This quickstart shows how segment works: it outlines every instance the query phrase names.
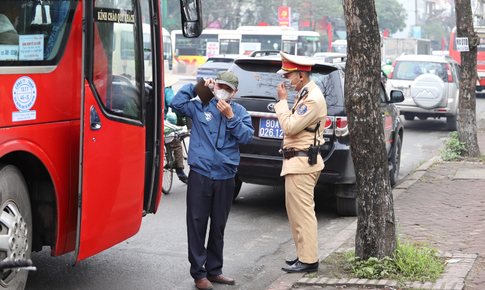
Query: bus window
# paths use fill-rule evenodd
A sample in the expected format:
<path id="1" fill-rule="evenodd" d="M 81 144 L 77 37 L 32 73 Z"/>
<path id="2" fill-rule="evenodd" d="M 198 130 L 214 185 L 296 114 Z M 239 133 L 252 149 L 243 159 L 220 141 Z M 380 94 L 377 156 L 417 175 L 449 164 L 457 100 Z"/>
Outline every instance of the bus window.
<path id="1" fill-rule="evenodd" d="M 283 40 L 283 46 L 281 50 L 286 53 L 291 55 L 295 55 L 295 53 L 296 43 L 293 41 L 289 41 L 285 40 L 284 42 Z"/>
<path id="2" fill-rule="evenodd" d="M 477 49 L 479 50 L 477 51 L 485 51 L 485 33 L 481 32 L 483 33 L 478 32 L 477 35 L 479 36 L 480 40 L 479 44 Z"/>
<path id="3" fill-rule="evenodd" d="M 162 34 L 163 55 L 164 69 L 165 71 L 172 72 L 173 58 L 173 52 L 172 41 L 170 35 L 166 29 L 162 28 L 163 33 Z"/>
<path id="4" fill-rule="evenodd" d="M 134 54 L 134 47 L 133 30 L 133 26 L 128 24 L 119 24 L 119 26 L 126 26 L 132 31 L 122 31 L 121 34 L 121 43 L 120 48 L 121 56 L 121 60 L 133 60 L 135 55 Z"/>
<path id="5" fill-rule="evenodd" d="M 240 46 L 239 40 L 235 39 L 220 39 L 220 54 L 239 54 L 239 44 Z"/>
<path id="6" fill-rule="evenodd" d="M 271 50 L 280 49 L 281 47 L 281 35 L 259 35 L 243 34 L 241 38 L 241 42 L 244 43 L 260 43 L 261 45 L 260 49 L 263 50 Z"/>
<path id="7" fill-rule="evenodd" d="M 211 35 L 213 34 L 208 34 L 206 35 L 201 35 L 198 39 L 197 37 L 196 55 L 201 56 L 206 56 L 207 54 L 207 43 L 210 42 L 218 42 L 218 36 L 217 34 Z"/>
<path id="8" fill-rule="evenodd" d="M 1 0 L 0 5 L 0 66 L 38 66 L 53 65 L 58 63 L 66 45 L 74 12 L 79 2 L 78 0 L 64 1 L 52 1 L 40 4 L 40 1 L 10 0 Z"/>
<path id="9" fill-rule="evenodd" d="M 197 38 L 184 38 L 181 34 L 176 36 L 175 44 L 179 51 L 179 55 L 202 56 L 206 56 L 207 42 L 219 42 L 217 33 L 213 35 L 211 34 L 204 34 Z"/>
<path id="10" fill-rule="evenodd" d="M 299 36 L 297 45 L 298 49 L 297 51 L 297 55 L 308 56 L 313 56 L 315 53 L 320 51 L 319 46 L 319 38 L 317 37 Z"/>
<path id="11" fill-rule="evenodd" d="M 96 90 L 97 95 L 106 111 L 113 115 L 135 120 L 141 121 L 141 99 L 140 86 L 143 84 L 142 73 L 137 65 L 139 53 L 142 48 L 138 43 L 139 36 L 134 28 L 134 23 L 126 17 L 128 23 L 107 22 L 99 20 L 94 23 L 93 63 L 92 82 Z M 100 9 L 110 10 L 114 13 L 125 13 L 129 15 L 134 15 L 136 6 L 134 1 L 124 1 L 115 8 L 100 6 L 100 0 L 94 5 Z M 115 35 L 120 35 L 120 37 L 115 37 Z M 113 39 L 116 39 L 117 44 Z"/>

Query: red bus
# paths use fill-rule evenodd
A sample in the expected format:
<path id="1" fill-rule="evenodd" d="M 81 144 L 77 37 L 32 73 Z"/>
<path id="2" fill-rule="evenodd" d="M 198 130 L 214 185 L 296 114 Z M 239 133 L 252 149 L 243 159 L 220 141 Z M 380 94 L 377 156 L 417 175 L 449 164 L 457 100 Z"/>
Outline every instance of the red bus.
<path id="1" fill-rule="evenodd" d="M 476 93 L 482 93 L 483 90 L 485 90 L 485 26 L 474 26 L 475 30 L 480 38 L 480 43 L 477 50 L 477 76 Z M 450 56 L 461 65 L 461 55 L 459 51 L 456 51 L 456 43 L 455 39 L 456 31 L 457 31 L 455 26 L 451 32 L 450 38 L 449 53 Z"/>
<path id="2" fill-rule="evenodd" d="M 0 5 L 0 261 L 12 261 L 29 259 L 32 251 L 39 251 L 44 246 L 50 246 L 52 257 L 75 251 L 76 262 L 102 251 L 138 233 L 143 215 L 157 212 L 161 194 L 161 162 L 163 154 L 163 83 L 162 30 L 158 0 L 64 0 L 48 1 L 26 0 L 1 0 Z M 186 36 L 197 37 L 202 30 L 200 0 L 180 0 L 182 11 L 182 25 Z M 24 289 L 28 271 L 14 269 L 4 271 L 0 279 L 0 289 Z M 148 37 L 144 33 L 142 24 L 149 24 Z"/>

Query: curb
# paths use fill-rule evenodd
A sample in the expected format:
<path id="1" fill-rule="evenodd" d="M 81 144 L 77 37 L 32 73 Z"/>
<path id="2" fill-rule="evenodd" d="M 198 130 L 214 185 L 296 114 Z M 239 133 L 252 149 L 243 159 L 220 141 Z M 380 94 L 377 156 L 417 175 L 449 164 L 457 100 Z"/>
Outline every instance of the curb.
<path id="1" fill-rule="evenodd" d="M 434 283 L 430 282 L 405 282 L 405 285 L 398 285 L 398 281 L 394 280 L 375 280 L 352 278 L 345 278 L 339 279 L 323 277 L 321 278 L 308 278 L 304 277 L 296 281 L 294 285 L 299 287 L 304 286 L 322 286 L 320 287 L 331 286 L 360 287 L 382 288 L 387 287 L 399 287 L 399 289 L 430 289 L 453 290 L 461 290 L 464 286 L 464 280 L 466 276 L 471 269 L 478 255 L 474 254 L 466 254 L 457 253 L 453 254 L 445 254 L 445 257 L 452 257 L 447 261 L 447 265 L 441 278 Z"/>
<path id="2" fill-rule="evenodd" d="M 445 270 L 441 277 L 435 283 L 429 282 L 405 282 L 405 285 L 398 285 L 398 281 L 394 280 L 375 280 L 352 278 L 346 278 L 338 279 L 325 277 L 315 278 L 302 277 L 307 273 L 299 273 L 283 274 L 266 289 L 268 290 L 287 290 L 295 287 L 310 286 L 336 286 L 345 288 L 350 287 L 371 287 L 375 288 L 394 287 L 398 287 L 403 290 L 408 289 L 423 289 L 462 290 L 464 287 L 464 281 L 468 273 L 472 268 L 474 263 L 478 256 L 477 254 L 446 253 L 442 256 L 447 259 Z M 405 191 L 423 177 L 427 171 L 432 165 L 440 160 L 439 155 L 436 155 L 429 160 L 418 167 L 414 172 L 407 176 L 392 190 L 393 198 L 395 200 Z M 357 228 L 357 217 L 356 220 L 336 235 L 332 242 L 326 244 L 319 248 L 319 252 L 324 254 L 319 257 L 319 261 L 326 259 L 332 253 L 342 246 L 346 241 L 355 236 Z"/>

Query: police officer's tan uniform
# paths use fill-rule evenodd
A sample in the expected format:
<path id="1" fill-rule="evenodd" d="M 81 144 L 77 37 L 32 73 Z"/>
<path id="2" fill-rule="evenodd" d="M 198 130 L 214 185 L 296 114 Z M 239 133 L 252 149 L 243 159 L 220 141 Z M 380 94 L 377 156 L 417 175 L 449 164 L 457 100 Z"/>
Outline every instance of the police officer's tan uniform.
<path id="1" fill-rule="evenodd" d="M 309 165 L 308 156 L 295 156 L 288 159 L 284 158 L 281 176 L 285 176 L 286 207 L 299 260 L 303 263 L 310 264 L 318 262 L 317 225 L 314 209 L 314 189 L 321 171 L 324 167 L 323 158 L 318 153 L 317 164 Z M 321 91 L 314 82 L 311 81 L 305 86 L 308 90 L 308 95 L 299 97 L 304 89 L 303 87 L 298 94 L 293 107 L 294 112 L 288 108 L 287 100 L 281 100 L 276 104 L 275 109 L 284 134 L 283 149 L 293 149 L 297 151 L 308 151 L 309 146 L 314 144 L 315 133 L 305 130 L 305 128 L 315 129 L 319 121 L 321 126 L 317 132 L 317 143 L 320 138 L 320 145 L 324 143 L 323 139 L 318 137 L 322 133 L 325 126 L 327 111 L 325 99 Z M 295 66 L 300 70 L 310 70 L 312 64 L 308 67 L 308 62 L 299 58 L 282 53 L 283 69 L 295 63 L 302 63 L 303 66 Z"/>

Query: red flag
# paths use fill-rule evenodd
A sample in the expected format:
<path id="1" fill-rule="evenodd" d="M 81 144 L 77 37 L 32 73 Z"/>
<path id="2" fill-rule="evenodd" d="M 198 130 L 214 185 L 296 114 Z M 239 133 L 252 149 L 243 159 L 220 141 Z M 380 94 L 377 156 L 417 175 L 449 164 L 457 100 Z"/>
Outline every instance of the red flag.
<path id="1" fill-rule="evenodd" d="M 444 55 L 445 42 L 446 44 L 444 34 L 442 37 L 442 51 Z"/>
<path id="2" fill-rule="evenodd" d="M 327 26 L 327 34 L 329 38 L 329 47 L 328 51 L 331 51 L 332 47 L 332 35 L 331 26 L 331 22 L 329 22 L 329 24 Z"/>
<path id="3" fill-rule="evenodd" d="M 383 36 L 386 37 L 388 37 L 388 31 L 386 28 L 384 32 L 383 31 Z"/>

